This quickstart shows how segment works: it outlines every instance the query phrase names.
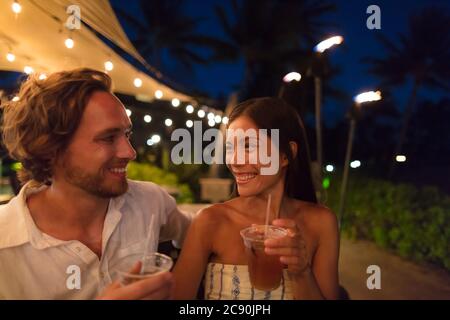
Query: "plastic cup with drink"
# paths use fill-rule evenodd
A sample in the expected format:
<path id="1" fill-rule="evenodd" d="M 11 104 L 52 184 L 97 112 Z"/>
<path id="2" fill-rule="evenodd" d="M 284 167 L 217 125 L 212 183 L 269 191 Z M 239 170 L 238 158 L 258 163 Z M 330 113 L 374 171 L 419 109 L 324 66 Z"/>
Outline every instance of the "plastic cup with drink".
<path id="1" fill-rule="evenodd" d="M 173 265 L 173 260 L 169 256 L 159 253 L 153 252 L 147 254 L 143 256 L 142 253 L 131 254 L 122 258 L 119 262 L 116 268 L 118 279 L 121 285 L 127 285 L 137 281 L 142 280 L 154 276 L 163 272 L 170 271 Z M 133 273 L 133 268 L 137 263 L 139 261 L 141 266 L 140 269 Z"/>
<path id="2" fill-rule="evenodd" d="M 243 229 L 240 233 L 243 239 L 248 260 L 248 270 L 251 283 L 253 287 L 259 290 L 269 291 L 278 288 L 281 282 L 284 265 L 280 261 L 278 255 L 267 255 L 264 250 L 264 241 L 267 239 L 281 238 L 287 236 L 288 233 L 286 229 L 274 226 L 268 224 L 271 200 L 271 195 L 269 195 L 267 208 L 265 225 L 256 225 Z"/>
<path id="3" fill-rule="evenodd" d="M 143 253 L 132 253 L 122 258 L 118 263 L 116 270 L 119 280 L 122 285 L 126 285 L 150 277 L 154 276 L 160 273 L 170 271 L 173 265 L 173 260 L 169 256 L 155 252 L 153 247 L 154 239 L 153 225 L 154 226 L 155 217 L 153 214 L 151 217 Z M 137 262 L 141 262 L 139 268 L 135 270 L 132 270 L 137 266 Z"/>

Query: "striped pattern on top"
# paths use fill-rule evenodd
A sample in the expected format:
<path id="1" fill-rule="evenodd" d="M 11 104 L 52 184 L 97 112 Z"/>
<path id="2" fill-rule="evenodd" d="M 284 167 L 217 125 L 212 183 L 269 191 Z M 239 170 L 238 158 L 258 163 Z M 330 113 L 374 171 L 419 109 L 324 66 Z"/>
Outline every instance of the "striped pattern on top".
<path id="1" fill-rule="evenodd" d="M 234 265 L 215 263 L 209 263 L 207 269 L 204 280 L 205 282 L 205 299 L 210 300 L 293 300 L 292 289 L 292 284 L 285 268 L 283 271 L 283 275 L 280 286 L 276 289 L 271 291 L 262 291 L 252 287 L 249 278 L 247 265 Z"/>

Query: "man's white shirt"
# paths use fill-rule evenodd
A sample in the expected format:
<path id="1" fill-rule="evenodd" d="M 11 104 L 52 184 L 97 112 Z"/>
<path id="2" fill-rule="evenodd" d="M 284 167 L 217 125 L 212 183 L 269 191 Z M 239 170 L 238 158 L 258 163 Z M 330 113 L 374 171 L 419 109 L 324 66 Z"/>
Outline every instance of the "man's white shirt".
<path id="1" fill-rule="evenodd" d="M 153 249 L 157 248 L 158 242 L 173 240 L 178 243 L 182 242 L 190 222 L 190 217 L 177 209 L 175 201 L 167 192 L 154 183 L 133 181 L 129 180 L 129 189 L 124 195 L 110 199 L 102 234 L 102 252 L 101 259 L 86 246 L 77 240 L 65 241 L 49 236 L 38 229 L 31 216 L 25 200 L 32 193 L 40 191 L 47 186 L 32 189 L 28 183 L 21 189 L 20 193 L 7 204 L 0 207 L 0 299 L 93 299 L 108 285 L 115 279 L 115 266 L 121 258 L 134 253 L 143 253 L 148 232 L 154 233 Z M 155 218 L 153 230 L 149 230 L 150 218 L 153 214 Z"/>

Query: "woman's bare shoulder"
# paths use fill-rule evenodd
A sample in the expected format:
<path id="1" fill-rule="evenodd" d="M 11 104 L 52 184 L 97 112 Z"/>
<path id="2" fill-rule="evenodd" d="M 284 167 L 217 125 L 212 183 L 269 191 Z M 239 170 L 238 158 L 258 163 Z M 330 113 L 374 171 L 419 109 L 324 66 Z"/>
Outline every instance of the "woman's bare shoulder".
<path id="1" fill-rule="evenodd" d="M 200 210 L 196 215 L 195 219 L 200 220 L 206 222 L 222 222 L 226 219 L 228 219 L 230 212 L 234 210 L 234 204 L 233 200 L 231 200 L 226 202 L 213 204 Z"/>
<path id="2" fill-rule="evenodd" d="M 195 216 L 192 223 L 191 228 L 191 233 L 197 234 L 196 236 L 209 241 L 214 242 L 214 239 L 222 238 L 221 237 L 224 233 L 229 232 L 230 228 L 234 225 L 233 213 L 233 209 L 228 204 L 224 203 L 218 203 L 209 206 L 200 210 Z"/>
<path id="3" fill-rule="evenodd" d="M 303 201 L 294 199 L 297 208 L 296 212 L 297 216 L 302 222 L 306 224 L 315 231 L 319 233 L 325 232 L 329 232 L 331 230 L 336 230 L 338 225 L 337 218 L 336 214 L 330 209 L 324 205 Z"/>

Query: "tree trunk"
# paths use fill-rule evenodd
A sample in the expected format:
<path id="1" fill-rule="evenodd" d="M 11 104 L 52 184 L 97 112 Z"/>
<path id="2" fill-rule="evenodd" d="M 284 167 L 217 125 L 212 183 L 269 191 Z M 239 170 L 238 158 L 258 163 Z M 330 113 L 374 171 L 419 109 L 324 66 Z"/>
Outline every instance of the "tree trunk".
<path id="1" fill-rule="evenodd" d="M 417 94 L 419 86 L 419 81 L 415 79 L 411 93 L 407 104 L 405 110 L 403 117 L 401 132 L 400 133 L 392 160 L 390 168 L 388 178 L 392 178 L 394 174 L 396 163 L 396 156 L 401 154 L 403 145 L 404 145 L 407 133 L 409 122 L 415 106 Z"/>

